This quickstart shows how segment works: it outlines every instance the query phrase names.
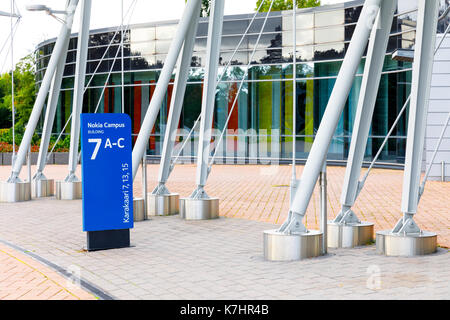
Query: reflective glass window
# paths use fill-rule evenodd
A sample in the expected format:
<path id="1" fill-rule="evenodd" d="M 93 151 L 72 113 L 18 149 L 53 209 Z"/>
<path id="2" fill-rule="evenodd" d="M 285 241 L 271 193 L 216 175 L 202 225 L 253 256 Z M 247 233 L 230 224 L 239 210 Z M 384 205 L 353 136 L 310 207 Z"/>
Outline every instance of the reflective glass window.
<path id="1" fill-rule="evenodd" d="M 275 32 L 282 31 L 282 18 L 280 17 L 277 17 L 273 18 L 268 18 L 264 28 L 263 32 Z M 258 33 L 260 32 L 264 22 L 264 18 L 258 18 L 253 21 L 253 22 L 249 29 L 249 33 Z M 246 29 L 244 28 L 238 33 L 242 33 Z"/>
<path id="2" fill-rule="evenodd" d="M 202 67 L 205 65 L 206 61 L 206 54 L 202 53 L 194 53 L 192 57 L 191 66 L 194 67 Z"/>
<path id="3" fill-rule="evenodd" d="M 334 27 L 315 29 L 314 32 L 314 42 L 317 44 L 326 43 L 331 42 L 344 41 L 345 37 L 345 31 L 343 26 L 336 26 L 338 27 Z"/>
<path id="4" fill-rule="evenodd" d="M 175 25 L 157 26 L 156 29 L 156 39 L 158 40 L 162 39 L 163 40 L 172 39 L 174 36 L 176 32 L 177 28 L 177 24 L 173 24 Z"/>
<path id="5" fill-rule="evenodd" d="M 341 10 L 327 11 L 315 13 L 315 27 L 323 27 L 327 26 L 344 24 L 345 20 L 345 10 Z"/>
<path id="6" fill-rule="evenodd" d="M 314 31 L 315 30 L 312 29 L 308 30 L 296 30 L 296 40 L 297 46 L 302 45 L 306 45 L 313 44 L 314 38 Z M 283 46 L 292 46 L 293 35 L 293 31 L 285 31 L 283 32 L 283 36 L 282 43 L 283 41 Z"/>
<path id="7" fill-rule="evenodd" d="M 156 43 L 156 53 L 159 54 L 165 54 L 169 52 L 169 49 L 171 44 L 171 40 L 164 41 L 162 40 L 157 40 Z"/>
<path id="8" fill-rule="evenodd" d="M 262 34 L 259 40 L 257 48 L 281 48 L 282 46 L 282 33 L 276 33 L 274 34 Z M 248 46 L 250 50 L 253 50 L 255 46 L 258 39 L 258 35 L 250 35 L 252 36 L 248 36 Z"/>
<path id="9" fill-rule="evenodd" d="M 230 52 L 221 52 L 221 56 L 220 54 L 221 59 L 220 64 L 222 65 L 226 65 L 230 60 L 232 56 L 233 56 L 233 60 L 232 58 L 230 65 L 247 65 L 248 63 L 248 55 L 249 55 L 248 51 L 238 51 L 233 55 L 233 51 L 228 51 Z"/>
<path id="10" fill-rule="evenodd" d="M 206 22 L 202 22 L 198 24 L 197 31 L 197 37 L 206 37 L 208 32 L 208 23 Z M 227 22 L 224 22 L 224 26 L 226 23 Z"/>
<path id="11" fill-rule="evenodd" d="M 135 56 L 138 55 L 144 56 L 156 54 L 156 41 L 147 41 L 149 42 L 133 43 L 130 44 L 131 48 L 131 55 Z"/>
<path id="12" fill-rule="evenodd" d="M 242 34 L 246 29 L 248 25 L 248 21 L 246 20 L 234 20 L 232 21 L 224 21 L 223 26 L 222 34 L 225 35 L 233 35 Z"/>
<path id="13" fill-rule="evenodd" d="M 147 28 L 136 28 L 131 30 L 131 42 L 136 42 L 151 41 L 155 40 L 156 35 L 155 32 L 155 28 L 153 27 L 149 27 Z"/>
<path id="14" fill-rule="evenodd" d="M 314 27 L 314 16 L 313 12 L 308 14 L 297 14 L 296 19 L 296 29 L 310 29 Z M 282 17 L 282 27 L 283 31 L 286 30 L 293 30 L 292 21 L 292 15 L 287 15 Z"/>
<path id="15" fill-rule="evenodd" d="M 343 43 L 331 43 L 333 44 L 316 45 L 314 48 L 314 59 L 316 60 L 337 59 L 342 58 L 344 57 L 344 53 L 345 47 Z"/>
<path id="16" fill-rule="evenodd" d="M 195 42 L 194 49 L 195 52 L 206 51 L 207 43 L 207 38 L 196 38 Z M 223 41 L 223 39 L 226 37 L 223 37 L 222 40 Z M 223 42 L 222 44 L 221 46 L 223 46 Z"/>

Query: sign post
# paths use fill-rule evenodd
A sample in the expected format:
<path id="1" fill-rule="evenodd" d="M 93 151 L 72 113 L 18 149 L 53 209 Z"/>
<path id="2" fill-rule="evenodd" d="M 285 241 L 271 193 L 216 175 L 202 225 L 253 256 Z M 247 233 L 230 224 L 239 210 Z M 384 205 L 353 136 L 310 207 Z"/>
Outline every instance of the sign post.
<path id="1" fill-rule="evenodd" d="M 82 179 L 83 223 L 83 231 L 87 231 L 87 250 L 90 251 L 126 247 L 130 246 L 130 234 L 129 229 L 133 227 L 133 203 L 131 121 L 127 114 L 93 114 L 83 113 L 81 117 Z"/>

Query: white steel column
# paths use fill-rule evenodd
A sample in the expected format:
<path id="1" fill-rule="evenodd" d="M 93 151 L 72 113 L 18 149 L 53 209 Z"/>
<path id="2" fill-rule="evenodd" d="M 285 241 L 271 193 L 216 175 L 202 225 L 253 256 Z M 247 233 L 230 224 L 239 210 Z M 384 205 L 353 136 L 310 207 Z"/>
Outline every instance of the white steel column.
<path id="1" fill-rule="evenodd" d="M 211 132 L 215 102 L 217 83 L 218 66 L 219 60 L 223 22 L 224 0 L 215 0 L 211 2 L 212 7 L 209 22 L 207 46 L 207 57 L 204 81 L 204 89 L 202 99 L 202 105 L 200 129 L 199 141 L 197 157 L 197 167 L 196 180 L 197 188 L 191 197 L 202 198 L 208 198 L 203 189 L 206 183 L 208 172 L 208 166 L 210 151 Z"/>
<path id="2" fill-rule="evenodd" d="M 430 90 L 437 24 L 439 0 L 418 0 L 418 8 L 416 34 L 411 89 L 407 139 L 401 208 L 403 215 L 392 230 L 384 230 L 376 232 L 376 245 L 377 253 L 392 256 L 410 256 L 430 254 L 437 250 L 437 233 L 421 230 L 412 218 L 416 214 L 419 198 L 419 189 L 426 124 Z"/>
<path id="3" fill-rule="evenodd" d="M 328 149 L 349 93 L 352 86 L 355 74 L 358 67 L 365 48 L 375 19 L 379 9 L 381 0 L 367 0 L 364 4 L 350 44 L 341 67 L 334 87 L 313 144 L 302 174 L 298 188 L 288 214 L 288 218 L 279 229 L 280 232 L 286 232 L 303 233 L 307 231 L 302 222 L 304 216 L 324 161 L 326 157 Z"/>
<path id="4" fill-rule="evenodd" d="M 149 216 L 158 215 L 170 215 L 179 213 L 179 194 L 175 193 L 170 193 L 165 184 L 173 168 L 173 164 L 171 163 L 174 144 L 177 134 L 177 130 L 184 99 L 185 91 L 190 69 L 200 13 L 201 3 L 198 1 L 196 10 L 197 14 L 191 20 L 189 28 L 185 37 L 183 49 L 177 63 L 177 70 L 165 134 L 162 151 L 162 155 L 159 169 L 158 180 L 158 184 L 151 194 L 146 195 Z"/>
<path id="5" fill-rule="evenodd" d="M 296 14 L 297 4 L 296 0 L 293 0 L 293 20 L 292 24 L 293 28 L 293 84 L 292 98 L 293 100 L 292 110 L 293 114 L 292 133 L 292 172 L 290 188 L 290 204 L 293 201 L 298 185 L 296 170 L 296 120 L 297 103 L 296 80 L 296 70 L 297 72 L 296 63 L 296 47 Z"/>
<path id="6" fill-rule="evenodd" d="M 179 60 L 171 102 L 162 151 L 162 156 L 159 171 L 158 179 L 159 185 L 155 190 L 159 194 L 165 194 L 169 193 L 165 186 L 165 184 L 169 176 L 172 169 L 171 162 L 172 154 L 176 136 L 177 136 L 177 129 L 183 104 L 186 86 L 189 74 L 199 19 L 200 15 L 195 15 L 191 21 L 185 40 L 181 56 Z M 198 2 L 198 7 L 197 12 L 200 12 L 200 2 Z"/>
<path id="7" fill-rule="evenodd" d="M 49 62 L 43 79 L 34 105 L 21 143 L 17 155 L 10 177 L 7 181 L 11 183 L 20 182 L 19 175 L 25 160 L 31 141 L 34 132 L 37 124 L 54 75 L 61 55 L 64 49 L 65 40 L 67 35 L 70 36 L 70 35 L 74 14 L 79 0 L 70 0 L 65 17 L 65 23 L 63 23 Z"/>
<path id="8" fill-rule="evenodd" d="M 83 105 L 83 99 L 85 84 L 85 79 L 89 37 L 89 31 L 91 11 L 91 0 L 81 0 L 81 6 L 80 29 L 78 36 L 78 41 L 75 76 L 74 93 L 72 109 L 71 132 L 69 159 L 69 166 L 68 164 L 69 173 L 65 180 L 66 182 L 79 181 L 75 174 L 76 166 L 77 168 L 79 138 L 80 134 L 80 116 Z"/>
<path id="9" fill-rule="evenodd" d="M 359 179 L 365 152 L 374 109 L 378 92 L 379 84 L 394 14 L 397 6 L 397 0 L 382 0 L 381 7 L 377 19 L 371 34 L 364 71 L 354 123 L 351 142 L 341 196 L 341 201 L 342 209 L 335 219 L 334 223 L 359 223 L 360 221 L 351 209 L 359 192 Z"/>
<path id="10" fill-rule="evenodd" d="M 204 87 L 202 97 L 202 104 L 197 159 L 196 188 L 188 198 L 181 198 L 179 202 L 179 208 L 180 216 L 187 220 L 202 220 L 218 218 L 219 214 L 219 199 L 209 197 L 203 188 L 205 186 L 209 171 L 208 167 L 209 163 L 211 134 L 213 115 L 215 103 L 216 90 L 218 82 L 218 65 L 219 61 L 223 22 L 224 0 L 212 0 L 208 29 L 207 48 L 206 63 L 204 81 Z"/>
<path id="11" fill-rule="evenodd" d="M 46 110 L 40 145 L 38 158 L 37 163 L 37 171 L 34 177 L 37 180 L 46 179 L 43 173 L 43 171 L 47 163 L 47 159 L 48 149 L 52 131 L 54 120 L 55 115 L 59 98 L 61 85 L 63 76 L 67 53 L 68 46 L 70 41 L 70 37 L 68 33 L 66 36 L 64 49 L 59 59 L 51 87 Z"/>
<path id="12" fill-rule="evenodd" d="M 182 17 L 180 21 L 175 35 L 171 43 L 168 54 L 165 60 L 151 101 L 148 108 L 144 119 L 137 139 L 133 149 L 132 163 L 133 179 L 134 179 L 138 170 L 139 164 L 146 149 L 147 144 L 162 102 L 165 96 L 172 73 L 191 22 L 195 15 L 199 15 L 198 4 L 201 0 L 188 0 Z"/>
<path id="13" fill-rule="evenodd" d="M 403 185 L 401 211 L 405 214 L 402 218 L 392 232 L 418 232 L 419 229 L 413 220 L 413 216 L 417 211 L 419 196 L 419 189 L 422 159 L 426 125 L 433 61 L 439 4 L 439 0 L 420 0 L 418 10 L 417 26 L 411 89 L 411 99 L 409 111 L 409 116 Z"/>

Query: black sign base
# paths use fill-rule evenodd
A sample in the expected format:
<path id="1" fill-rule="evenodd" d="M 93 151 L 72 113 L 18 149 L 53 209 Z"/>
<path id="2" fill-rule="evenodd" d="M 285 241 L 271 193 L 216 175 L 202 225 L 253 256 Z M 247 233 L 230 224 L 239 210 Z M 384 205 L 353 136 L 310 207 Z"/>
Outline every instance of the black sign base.
<path id="1" fill-rule="evenodd" d="M 87 231 L 87 250 L 89 251 L 104 250 L 109 249 L 129 247 L 130 245 L 130 229 L 119 229 L 117 230 Z"/>

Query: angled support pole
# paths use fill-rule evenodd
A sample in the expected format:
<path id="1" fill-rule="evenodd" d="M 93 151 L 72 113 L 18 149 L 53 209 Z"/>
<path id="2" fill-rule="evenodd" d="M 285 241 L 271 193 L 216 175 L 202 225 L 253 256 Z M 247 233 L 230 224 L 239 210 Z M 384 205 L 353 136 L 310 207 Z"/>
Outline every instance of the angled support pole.
<path id="1" fill-rule="evenodd" d="M 159 112 L 161 105 L 166 93 L 169 82 L 171 78 L 174 67 L 180 52 L 190 25 L 195 16 L 200 14 L 199 9 L 198 11 L 200 0 L 188 0 L 182 17 L 179 22 L 176 33 L 171 43 L 168 54 L 165 60 L 152 98 L 149 105 L 145 116 L 137 139 L 133 149 L 132 162 L 133 180 L 136 176 L 140 162 L 146 150 L 147 143 Z"/>
<path id="2" fill-rule="evenodd" d="M 199 142 L 198 146 L 196 182 L 197 187 L 189 197 L 180 199 L 180 213 L 182 217 L 188 220 L 193 220 L 217 218 L 219 213 L 219 198 L 210 198 L 206 193 L 204 189 L 208 175 L 208 166 L 210 153 L 211 133 L 217 83 L 218 67 L 220 52 L 223 22 L 224 0 L 212 0 L 211 14 L 209 20 L 207 47 L 207 57 L 202 100 L 202 105 Z"/>
<path id="3" fill-rule="evenodd" d="M 170 215 L 179 213 L 179 194 L 172 193 L 166 188 L 166 183 L 173 168 L 172 160 L 172 154 L 177 134 L 177 130 L 183 104 L 187 81 L 189 74 L 200 15 L 196 14 L 191 21 L 184 42 L 183 49 L 179 58 L 176 77 L 171 102 L 165 134 L 162 152 L 161 162 L 159 167 L 158 184 L 152 193 L 147 195 L 148 207 L 148 215 Z M 200 2 L 198 2 L 196 12 L 200 12 Z"/>
<path id="4" fill-rule="evenodd" d="M 34 133 L 41 114 L 48 93 L 60 58 L 64 50 L 66 38 L 70 36 L 75 11 L 78 4 L 78 0 L 70 0 L 68 3 L 64 21 L 62 24 L 61 29 L 56 42 L 36 99 L 21 143 L 9 178 L 6 183 L 0 183 L 0 201 L 11 202 L 31 200 L 31 182 L 22 182 L 19 175 L 25 162 L 26 156 L 31 144 L 32 137 Z"/>
<path id="5" fill-rule="evenodd" d="M 415 222 L 413 218 L 417 211 L 419 195 L 419 189 L 423 151 L 431 81 L 438 15 L 439 0 L 418 0 L 418 13 L 411 88 L 411 97 L 409 113 L 407 140 L 405 159 L 401 208 L 403 215 L 392 230 L 379 231 L 376 236 L 377 252 L 381 254 L 397 256 L 408 256 L 428 254 L 437 251 L 437 237 L 436 233 L 421 230 Z"/>
<path id="6" fill-rule="evenodd" d="M 37 171 L 33 178 L 32 193 L 33 197 L 46 197 L 54 195 L 54 179 L 47 179 L 43 172 L 48 160 L 47 157 L 50 140 L 60 92 L 66 59 L 68 46 L 70 41 L 70 35 L 66 34 L 64 49 L 59 59 L 51 87 L 46 110 L 38 157 L 37 164 Z"/>
<path id="7" fill-rule="evenodd" d="M 327 154 L 328 149 L 346 101 L 363 54 L 380 7 L 381 0 L 367 0 L 364 4 L 349 46 L 341 67 L 328 103 L 302 174 L 298 188 L 291 204 L 287 219 L 278 230 L 269 230 L 264 232 L 264 255 L 267 260 L 296 260 L 321 255 L 322 251 L 321 247 L 323 234 L 314 230 L 307 230 L 302 221 L 305 215 L 311 197 Z"/>
<path id="8" fill-rule="evenodd" d="M 392 24 L 394 14 L 397 7 L 397 0 L 382 0 L 380 10 L 378 15 L 370 37 L 367 55 L 354 123 L 351 142 L 341 196 L 341 210 L 333 221 L 329 223 L 328 246 L 333 248 L 348 247 L 352 247 L 367 244 L 373 241 L 374 236 L 373 223 L 365 222 L 361 222 L 352 209 L 360 190 L 359 180 L 375 105 L 386 51 Z"/>
<path id="9" fill-rule="evenodd" d="M 92 0 L 81 0 L 80 30 L 78 36 L 76 64 L 72 110 L 71 133 L 69 156 L 69 162 L 68 166 L 69 172 L 68 176 L 62 181 L 56 181 L 56 199 L 61 200 L 81 199 L 81 182 L 75 173 L 77 165 L 78 150 L 80 133 L 80 115 L 82 110 L 87 60 L 89 36 L 89 31 L 91 12 L 91 6 Z"/>

